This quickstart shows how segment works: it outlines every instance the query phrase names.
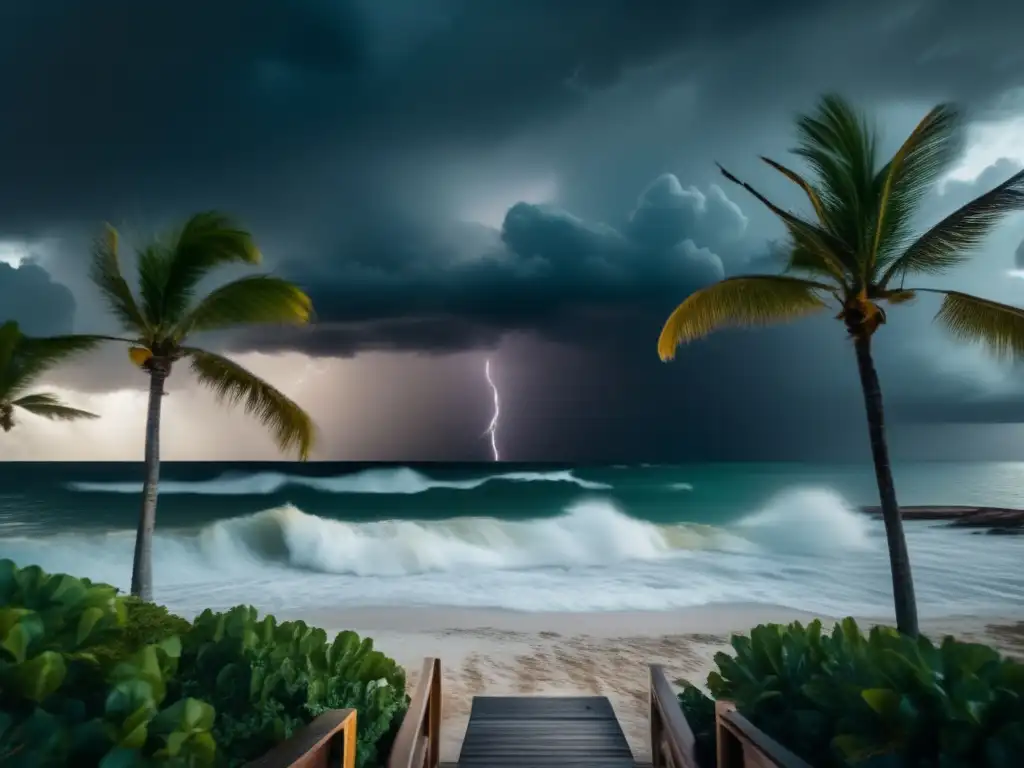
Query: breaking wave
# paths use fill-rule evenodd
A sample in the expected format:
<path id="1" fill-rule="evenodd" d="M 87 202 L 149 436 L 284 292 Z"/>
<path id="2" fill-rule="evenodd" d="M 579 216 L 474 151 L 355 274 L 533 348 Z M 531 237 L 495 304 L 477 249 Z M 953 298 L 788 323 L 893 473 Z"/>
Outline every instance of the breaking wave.
<path id="1" fill-rule="evenodd" d="M 694 551 L 711 550 L 743 554 L 780 552 L 811 555 L 867 546 L 872 522 L 852 509 L 835 493 L 809 490 L 786 493 L 754 513 L 724 527 L 692 523 L 658 524 L 631 517 L 610 500 L 597 498 L 575 502 L 558 516 L 515 521 L 483 517 L 456 518 L 439 521 L 391 520 L 371 522 L 350 522 L 311 515 L 290 504 L 212 523 L 195 530 L 157 533 L 157 558 L 170 560 L 164 566 L 184 574 L 197 568 L 233 571 L 270 566 L 314 572 L 360 576 L 397 576 L 468 569 L 511 570 L 546 568 L 607 567 L 631 561 L 654 561 L 683 557 Z M 59 555 L 52 549 L 60 543 L 61 560 L 82 561 L 124 556 L 117 551 L 130 537 L 110 534 L 98 537 L 60 535 L 25 544 L 31 547 L 46 546 L 49 551 L 35 553 L 47 561 Z"/>

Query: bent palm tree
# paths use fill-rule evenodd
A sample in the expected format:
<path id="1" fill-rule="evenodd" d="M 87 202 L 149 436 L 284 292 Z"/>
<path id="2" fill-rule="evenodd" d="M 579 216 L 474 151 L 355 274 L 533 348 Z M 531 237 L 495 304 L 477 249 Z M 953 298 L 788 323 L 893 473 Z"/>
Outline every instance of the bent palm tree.
<path id="1" fill-rule="evenodd" d="M 307 324 L 313 314 L 310 300 L 302 290 L 288 281 L 264 274 L 245 277 L 222 285 L 196 301 L 195 294 L 198 283 L 217 267 L 234 263 L 258 265 L 262 258 L 249 233 L 242 230 L 221 214 L 209 212 L 192 216 L 174 236 L 165 242 L 152 243 L 138 252 L 139 297 L 138 301 L 120 272 L 117 231 L 108 225 L 94 247 L 91 276 L 126 332 L 132 335 L 130 353 L 131 360 L 149 375 L 149 396 L 145 443 L 145 476 L 132 573 L 132 594 L 150 601 L 152 594 L 152 541 L 155 524 L 159 476 L 159 438 L 162 400 L 165 383 L 176 363 L 186 358 L 200 383 L 211 388 L 220 401 L 239 405 L 269 428 L 281 451 L 293 450 L 305 461 L 313 445 L 315 430 L 309 415 L 276 388 L 228 358 L 187 344 L 191 334 L 257 324 Z"/>
<path id="2" fill-rule="evenodd" d="M 56 395 L 48 393 L 27 394 L 26 390 L 47 370 L 74 355 L 94 349 L 102 339 L 98 337 L 78 336 L 65 336 L 41 338 L 28 337 L 22 334 L 16 322 L 8 321 L 0 327 L 0 428 L 7 433 L 15 426 L 15 408 L 49 419 L 67 421 L 99 418 L 96 414 L 64 405 Z"/>
<path id="3" fill-rule="evenodd" d="M 944 103 L 927 113 L 889 162 L 879 167 L 875 130 L 844 99 L 831 95 L 823 98 L 814 113 L 797 118 L 799 144 L 794 153 L 808 164 L 813 174 L 808 178 L 768 158 L 761 158 L 799 187 L 809 201 L 813 215 L 805 217 L 788 212 L 722 168 L 725 178 L 743 187 L 782 220 L 789 234 L 787 274 L 730 277 L 691 295 L 668 317 L 657 344 L 661 359 L 671 360 L 678 346 L 725 327 L 764 325 L 793 319 L 824 310 L 832 300 L 854 344 L 866 410 L 872 454 L 889 550 L 897 625 L 902 633 L 918 635 L 917 609 L 910 565 L 885 437 L 882 396 L 871 352 L 871 338 L 887 317 L 881 303 L 903 304 L 924 290 L 945 295 L 937 320 L 960 339 L 983 342 L 999 355 L 1024 354 L 1024 311 L 959 292 L 903 287 L 906 274 L 938 274 L 965 261 L 1007 213 L 1024 209 L 1024 171 L 965 205 L 919 235 L 913 231 L 912 221 L 924 196 L 956 157 L 960 144 L 960 115 L 955 107 Z"/>

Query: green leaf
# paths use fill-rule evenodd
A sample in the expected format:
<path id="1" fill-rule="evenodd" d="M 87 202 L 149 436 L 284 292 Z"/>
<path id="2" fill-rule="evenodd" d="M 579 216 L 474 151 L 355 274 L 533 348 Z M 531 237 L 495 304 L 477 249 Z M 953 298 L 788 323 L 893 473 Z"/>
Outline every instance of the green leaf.
<path id="1" fill-rule="evenodd" d="M 99 768 L 143 768 L 145 764 L 144 758 L 138 750 L 122 747 L 117 747 L 105 755 L 99 764 Z"/>
<path id="2" fill-rule="evenodd" d="M 213 737 L 210 733 L 203 732 L 194 734 L 189 738 L 188 745 L 189 751 L 194 757 L 199 766 L 206 766 L 213 765 L 216 759 L 217 747 L 216 743 Z"/>
<path id="3" fill-rule="evenodd" d="M 76 644 L 80 646 L 84 645 L 96 626 L 105 616 L 104 612 L 100 609 L 96 607 L 88 607 L 81 613 L 76 632 Z"/>
<path id="4" fill-rule="evenodd" d="M 25 661 L 31 645 L 43 637 L 45 630 L 41 617 L 36 612 L 27 612 L 21 616 L 18 622 L 9 628 L 0 646 L 4 650 L 12 657 L 14 661 L 20 663 Z"/>
<path id="5" fill-rule="evenodd" d="M 154 727 L 159 732 L 169 734 L 176 730 L 189 734 L 211 730 L 215 720 L 215 709 L 207 703 L 194 698 L 188 698 L 179 700 L 159 713 L 153 720 Z"/>
<path id="6" fill-rule="evenodd" d="M 213 726 L 215 715 L 214 708 L 205 702 L 192 698 L 184 699 L 184 705 L 181 723 L 183 729 L 192 732 L 210 730 Z"/>
<path id="7" fill-rule="evenodd" d="M 166 743 L 167 754 L 171 756 L 177 756 L 181 751 L 183 746 L 189 738 L 190 734 L 180 731 L 175 731 L 168 735 Z"/>
<path id="8" fill-rule="evenodd" d="M 66 675 L 66 667 L 63 657 L 58 653 L 51 651 L 46 651 L 33 658 L 15 665 L 11 671 L 11 678 L 15 683 L 15 689 L 21 696 L 40 703 L 60 687 Z"/>
<path id="9" fill-rule="evenodd" d="M 0 608 L 0 638 L 5 638 L 11 628 L 21 622 L 24 617 L 33 612 L 29 609 L 12 607 Z"/>
<path id="10" fill-rule="evenodd" d="M 890 716 L 900 708 L 900 698 L 899 694 L 892 690 L 879 688 L 867 689 L 861 692 L 861 696 L 871 709 L 877 713 L 884 716 Z"/>
<path id="11" fill-rule="evenodd" d="M 105 708 L 106 715 L 113 722 L 122 723 L 126 720 L 141 707 L 147 707 L 154 712 L 158 704 L 151 686 L 147 681 L 140 679 L 125 679 L 113 686 L 106 699 Z"/>

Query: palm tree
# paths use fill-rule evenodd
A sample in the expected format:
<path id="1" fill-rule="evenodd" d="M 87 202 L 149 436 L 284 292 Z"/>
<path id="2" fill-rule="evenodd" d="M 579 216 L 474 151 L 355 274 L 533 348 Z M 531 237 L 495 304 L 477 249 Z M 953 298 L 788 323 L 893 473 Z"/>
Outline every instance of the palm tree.
<path id="1" fill-rule="evenodd" d="M 152 599 L 152 543 L 156 512 L 160 463 L 159 445 L 161 409 L 165 383 L 177 363 L 187 357 L 192 373 L 223 402 L 240 405 L 269 429 L 281 451 L 295 450 L 301 460 L 306 460 L 313 445 L 316 430 L 308 414 L 276 388 L 225 356 L 187 344 L 192 334 L 258 324 L 307 324 L 312 316 L 312 302 L 302 290 L 286 280 L 266 274 L 251 275 L 222 285 L 197 300 L 196 287 L 216 267 L 233 264 L 257 265 L 262 258 L 250 235 L 217 212 L 206 212 L 192 216 L 174 236 L 150 244 L 138 251 L 138 300 L 122 275 L 119 262 L 119 235 L 109 224 L 94 246 L 91 277 L 130 339 L 130 357 L 149 377 L 149 395 L 145 442 L 145 473 L 142 504 L 135 547 L 131 592 L 145 600 Z"/>
<path id="2" fill-rule="evenodd" d="M 43 338 L 34 338 L 23 335 L 15 321 L 9 321 L 0 326 L 0 428 L 7 433 L 15 426 L 15 408 L 49 419 L 67 421 L 99 418 L 95 414 L 65 405 L 56 395 L 48 393 L 27 394 L 26 390 L 47 370 L 72 356 L 95 348 L 101 339 L 96 337 L 78 336 L 63 336 Z"/>
<path id="3" fill-rule="evenodd" d="M 917 610 L 909 558 L 885 437 L 882 396 L 871 350 L 872 336 L 887 319 L 882 304 L 905 304 L 924 291 L 945 296 L 935 319 L 962 340 L 983 342 L 999 355 L 1024 355 L 1024 310 L 954 291 L 903 287 L 907 274 L 939 274 L 966 261 L 1006 214 L 1024 209 L 1024 172 L 1020 172 L 920 233 L 913 228 L 922 200 L 960 152 L 961 116 L 955 105 L 942 104 L 929 111 L 887 164 L 880 165 L 876 131 L 846 100 L 832 94 L 822 98 L 815 111 L 797 118 L 798 147 L 793 152 L 811 168 L 809 178 L 768 158 L 761 159 L 799 187 L 810 203 L 811 215 L 800 216 L 783 209 L 720 166 L 726 179 L 743 187 L 778 217 L 788 231 L 788 274 L 733 276 L 690 295 L 668 318 L 657 342 L 661 360 L 671 360 L 677 347 L 728 326 L 756 326 L 787 321 L 824 310 L 832 301 L 854 345 L 866 410 L 873 461 L 888 544 L 898 630 L 913 637 L 918 634 Z"/>

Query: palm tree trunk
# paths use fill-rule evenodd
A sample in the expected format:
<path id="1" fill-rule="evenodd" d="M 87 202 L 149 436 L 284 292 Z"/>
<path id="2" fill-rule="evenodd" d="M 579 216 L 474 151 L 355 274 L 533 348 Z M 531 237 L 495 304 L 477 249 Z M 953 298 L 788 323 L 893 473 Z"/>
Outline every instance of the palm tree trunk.
<path id="1" fill-rule="evenodd" d="M 160 467 L 160 456 L 159 443 L 162 399 L 167 372 L 155 366 L 150 371 L 150 384 L 145 443 L 145 474 L 140 515 L 138 524 L 134 555 L 131 590 L 131 594 L 147 601 L 152 601 L 153 580 L 152 569 L 152 547 L 155 524 Z"/>
<path id="2" fill-rule="evenodd" d="M 897 501 L 885 434 L 882 396 L 878 377 L 871 353 L 871 335 L 855 335 L 855 348 L 865 404 L 873 460 L 888 545 L 897 627 L 901 633 L 914 637 L 919 634 L 916 600 L 909 557 L 900 509 Z"/>

